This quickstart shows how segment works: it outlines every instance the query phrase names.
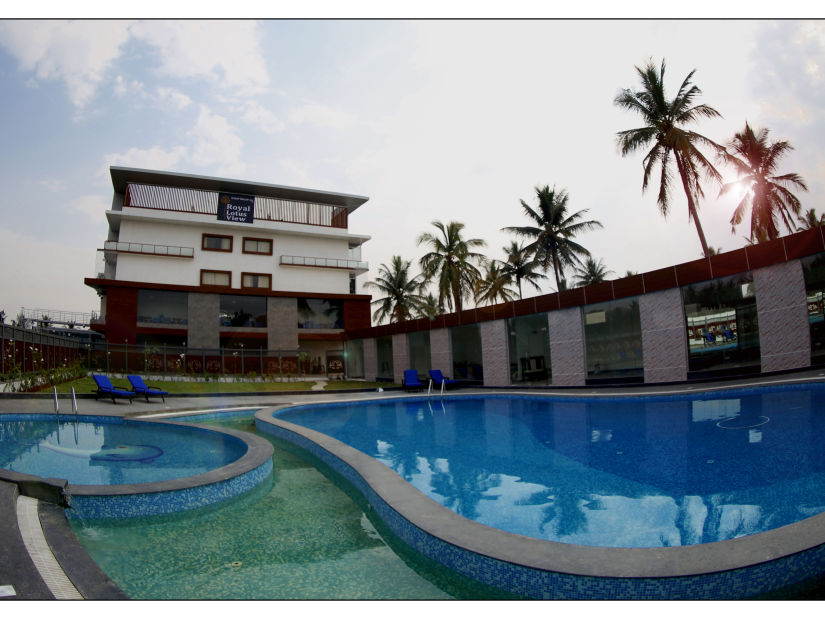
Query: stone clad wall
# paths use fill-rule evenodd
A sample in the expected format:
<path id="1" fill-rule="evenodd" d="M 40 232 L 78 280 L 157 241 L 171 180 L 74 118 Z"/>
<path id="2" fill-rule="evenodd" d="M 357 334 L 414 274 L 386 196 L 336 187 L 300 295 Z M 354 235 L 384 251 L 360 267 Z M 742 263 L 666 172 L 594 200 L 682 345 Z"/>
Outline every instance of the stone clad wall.
<path id="1" fill-rule="evenodd" d="M 440 369 L 445 376 L 453 376 L 453 370 L 451 341 L 449 329 L 444 328 L 440 329 L 433 329 L 430 333 L 430 346 L 431 368 L 436 369 Z"/>
<path id="2" fill-rule="evenodd" d="M 548 331 L 550 342 L 550 349 L 552 380 L 552 386 L 577 386 L 585 384 L 586 372 L 584 349 L 584 336 L 580 306 L 548 313 Z"/>
<path id="3" fill-rule="evenodd" d="M 800 260 L 795 260 L 790 262 L 774 265 L 753 271 L 757 302 L 757 310 L 761 356 L 761 372 L 768 372 L 800 368 L 810 365 L 811 359 L 810 331 L 804 278 Z"/>
<path id="4" fill-rule="evenodd" d="M 409 359 L 407 341 L 407 335 L 403 333 L 401 334 L 393 334 L 392 339 L 393 364 L 394 382 L 399 385 L 403 383 L 404 370 L 409 369 Z"/>
<path id="5" fill-rule="evenodd" d="M 188 300 L 188 336 L 187 343 L 189 348 L 199 348 L 218 349 L 220 345 L 219 318 L 220 312 L 220 296 L 216 294 L 196 293 L 189 293 Z"/>
<path id="6" fill-rule="evenodd" d="M 688 361 L 687 331 L 681 291 L 678 287 L 639 296 L 643 351 L 644 377 L 646 383 L 686 381 L 687 377 Z"/>
<path id="7" fill-rule="evenodd" d="M 297 330 L 298 318 L 297 299 L 291 298 L 269 297 L 267 305 L 267 318 L 268 348 L 274 350 L 296 350 L 299 346 L 298 332 Z"/>
<path id="8" fill-rule="evenodd" d="M 506 386 L 510 385 L 508 343 L 505 320 L 495 320 L 480 323 L 480 329 L 482 352 L 482 358 L 484 386 Z"/>
<path id="9" fill-rule="evenodd" d="M 377 375 L 377 351 L 376 340 L 373 338 L 368 338 L 363 340 L 364 361 L 364 372 L 365 380 L 371 382 L 376 381 Z"/>

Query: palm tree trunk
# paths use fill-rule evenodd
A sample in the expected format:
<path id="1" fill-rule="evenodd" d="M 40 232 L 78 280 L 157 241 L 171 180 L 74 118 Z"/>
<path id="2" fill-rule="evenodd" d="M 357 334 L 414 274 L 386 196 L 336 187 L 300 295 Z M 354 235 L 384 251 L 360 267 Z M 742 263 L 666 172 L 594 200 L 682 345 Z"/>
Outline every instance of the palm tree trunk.
<path id="1" fill-rule="evenodd" d="M 702 248 L 703 254 L 707 258 L 709 255 L 708 247 L 694 202 L 693 196 L 688 183 L 686 172 L 682 158 L 677 153 L 676 158 L 677 166 L 683 185 L 688 202 L 689 218 L 692 218 L 695 224 Z"/>

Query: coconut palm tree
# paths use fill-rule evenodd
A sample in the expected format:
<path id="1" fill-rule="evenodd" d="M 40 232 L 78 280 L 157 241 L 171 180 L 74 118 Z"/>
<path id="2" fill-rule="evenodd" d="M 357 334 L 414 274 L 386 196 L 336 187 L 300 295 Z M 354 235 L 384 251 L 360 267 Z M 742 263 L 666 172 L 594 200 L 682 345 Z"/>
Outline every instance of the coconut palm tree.
<path id="1" fill-rule="evenodd" d="M 589 256 L 586 259 L 584 264 L 575 271 L 576 281 L 576 286 L 584 286 L 596 283 L 600 283 L 605 281 L 608 275 L 614 273 L 607 269 L 601 259 L 597 260 Z"/>
<path id="2" fill-rule="evenodd" d="M 655 168 L 659 168 L 659 190 L 657 201 L 661 214 L 666 217 L 669 213 L 672 181 L 672 168 L 674 164 L 688 201 L 688 219 L 694 221 L 704 255 L 708 255 L 708 247 L 698 215 L 698 202 L 704 195 L 700 183 L 700 172 L 721 184 L 721 175 L 707 158 L 699 151 L 698 146 L 706 146 L 718 153 L 724 152 L 722 147 L 704 136 L 683 127 L 702 117 L 711 118 L 722 116 L 716 109 L 704 104 L 695 104 L 695 100 L 702 91 L 690 82 L 696 70 L 690 72 L 681 85 L 675 99 L 667 100 L 664 85 L 665 64 L 664 59 L 658 72 L 651 59 L 644 68 L 635 67 L 641 82 L 641 90 L 622 89 L 614 100 L 614 104 L 621 108 L 638 113 L 643 119 L 643 126 L 617 133 L 617 144 L 622 156 L 650 147 L 643 160 L 643 193 L 648 187 Z"/>
<path id="3" fill-rule="evenodd" d="M 809 230 L 818 227 L 825 226 L 825 214 L 823 214 L 818 217 L 814 208 L 810 208 L 802 215 L 797 217 L 797 228 L 800 230 Z"/>
<path id="4" fill-rule="evenodd" d="M 443 308 L 439 306 L 438 301 L 430 291 L 423 299 L 417 309 L 416 314 L 416 318 L 427 318 L 432 319 L 436 316 L 443 313 Z"/>
<path id="5" fill-rule="evenodd" d="M 502 248 L 505 254 L 506 258 L 502 265 L 502 271 L 517 283 L 519 300 L 522 298 L 522 280 L 527 282 L 534 286 L 537 291 L 542 290 L 536 280 L 547 279 L 547 276 L 539 272 L 540 265 L 538 261 L 529 254 L 524 246 L 515 241 L 511 241 L 510 245 Z"/>
<path id="6" fill-rule="evenodd" d="M 590 255 L 589 251 L 579 244 L 572 240 L 579 233 L 596 228 L 601 228 L 602 224 L 595 220 L 584 220 L 587 209 L 570 214 L 567 210 L 568 194 L 564 189 L 557 192 L 555 188 L 546 186 L 535 188 L 539 204 L 536 209 L 531 208 L 524 200 L 520 201 L 524 211 L 533 225 L 516 227 L 508 227 L 502 229 L 533 240 L 525 249 L 546 272 L 552 266 L 558 291 L 565 288 L 564 269 L 568 266 L 575 266 L 581 264 L 580 257 L 586 257 Z"/>
<path id="7" fill-rule="evenodd" d="M 476 266 L 485 263 L 485 256 L 472 250 L 486 246 L 486 242 L 481 239 L 462 239 L 463 223 L 453 221 L 446 224 L 433 220 L 432 225 L 436 227 L 440 234 L 422 233 L 417 240 L 418 244 L 428 246 L 431 250 L 420 259 L 420 265 L 424 276 L 428 281 L 437 279 L 438 299 L 439 306 L 459 311 L 463 310 L 463 300 L 471 296 L 475 283 L 482 275 Z"/>
<path id="8" fill-rule="evenodd" d="M 364 288 L 375 289 L 385 295 L 371 303 L 378 306 L 373 315 L 373 318 L 378 324 L 388 317 L 390 322 L 399 322 L 412 318 L 424 300 L 421 294 L 423 282 L 420 276 L 410 277 L 411 261 L 402 260 L 400 256 L 396 255 L 392 257 L 389 268 L 385 263 L 379 266 L 377 280 L 364 283 Z"/>
<path id="9" fill-rule="evenodd" d="M 722 156 L 723 160 L 734 166 L 741 178 L 722 186 L 720 196 L 735 188 L 744 186 L 746 190 L 731 219 L 732 233 L 743 219 L 747 211 L 751 211 L 750 239 L 759 241 L 776 239 L 779 235 L 779 221 L 792 231 L 796 228 L 791 215 L 799 216 L 801 207 L 799 199 L 791 192 L 791 188 L 807 190 L 807 186 L 801 176 L 795 173 L 780 175 L 775 174 L 779 160 L 793 148 L 788 141 L 769 142 L 769 129 L 763 128 L 755 133 L 746 121 L 744 129 L 734 135 L 727 146 L 730 150 Z"/>
<path id="10" fill-rule="evenodd" d="M 512 277 L 505 270 L 505 264 L 495 260 L 491 260 L 485 267 L 486 271 L 484 277 L 477 280 L 474 290 L 474 295 L 476 304 L 493 304 L 497 302 L 505 302 L 512 301 L 516 296 L 516 292 L 509 287 L 512 282 Z"/>

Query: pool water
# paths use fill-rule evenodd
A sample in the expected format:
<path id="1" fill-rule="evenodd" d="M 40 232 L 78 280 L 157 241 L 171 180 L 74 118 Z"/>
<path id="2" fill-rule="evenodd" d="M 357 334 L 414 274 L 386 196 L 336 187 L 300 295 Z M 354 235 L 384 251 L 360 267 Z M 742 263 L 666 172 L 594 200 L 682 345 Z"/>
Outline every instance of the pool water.
<path id="1" fill-rule="evenodd" d="M 295 407 L 276 413 L 277 418 L 325 433 L 379 460 L 426 495 L 460 515 L 498 529 L 537 538 L 580 545 L 624 547 L 653 547 L 701 544 L 758 533 L 798 521 L 825 511 L 825 403 L 823 386 L 803 388 L 755 390 L 694 397 L 598 399 L 539 398 L 524 396 L 463 396 L 429 400 L 425 398 Z"/>
<path id="2" fill-rule="evenodd" d="M 247 451 L 246 444 L 235 437 L 196 428 L 141 422 L 110 420 L 106 422 L 74 421 L 59 422 L 47 416 L 39 415 L 43 419 L 33 419 L 31 415 L 24 420 L 0 419 L 0 468 L 47 478 L 67 479 L 71 484 L 90 485 L 114 485 L 153 482 L 199 475 L 226 465 L 241 458 Z"/>
<path id="3" fill-rule="evenodd" d="M 69 519 L 81 544 L 101 568 L 133 599 L 480 599 L 503 595 L 459 576 L 409 550 L 367 516 L 369 508 L 321 472 L 293 448 L 261 433 L 275 445 L 272 481 L 240 497 L 210 507 L 172 515 L 141 518 L 95 520 Z M 252 417 L 210 424 L 256 433 Z"/>

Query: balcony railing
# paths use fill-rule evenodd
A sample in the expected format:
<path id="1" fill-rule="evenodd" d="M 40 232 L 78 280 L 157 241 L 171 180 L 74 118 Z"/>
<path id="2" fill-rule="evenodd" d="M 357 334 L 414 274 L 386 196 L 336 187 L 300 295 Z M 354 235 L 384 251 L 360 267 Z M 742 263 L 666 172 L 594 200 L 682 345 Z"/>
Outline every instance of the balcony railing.
<path id="1" fill-rule="evenodd" d="M 104 251 L 111 252 L 119 252 L 134 253 L 161 256 L 192 258 L 194 257 L 194 248 L 190 247 L 181 247 L 116 241 L 106 241 L 104 244 Z"/>
<path id="2" fill-rule="evenodd" d="M 132 183 L 127 186 L 124 201 L 124 206 L 217 216 L 218 192 L 214 191 L 148 185 Z M 346 207 L 292 200 L 287 200 L 261 196 L 255 196 L 254 219 L 290 223 L 346 229 L 348 225 L 348 211 Z"/>
<path id="3" fill-rule="evenodd" d="M 369 271 L 369 267 L 367 262 L 354 260 L 298 256 L 280 255 L 280 264 L 290 266 L 303 266 L 344 269 L 361 273 Z"/>

